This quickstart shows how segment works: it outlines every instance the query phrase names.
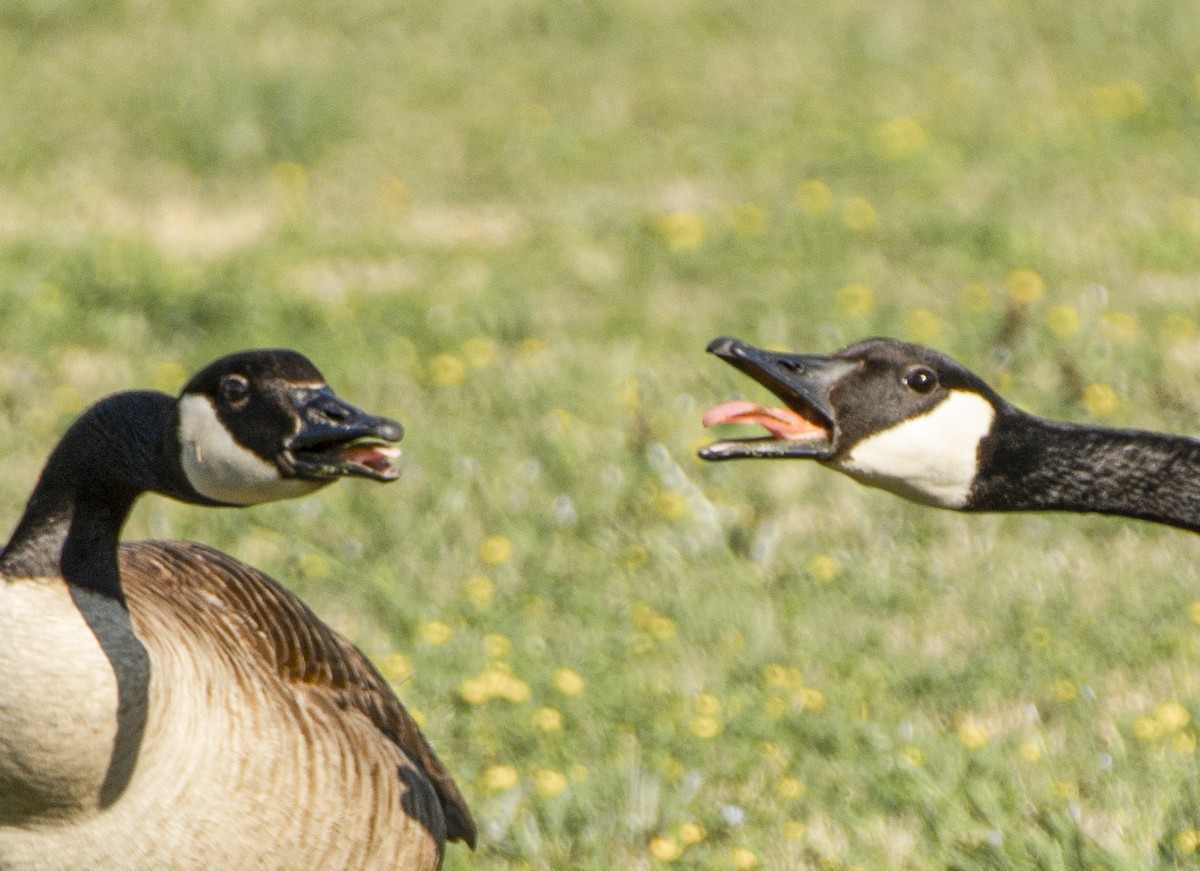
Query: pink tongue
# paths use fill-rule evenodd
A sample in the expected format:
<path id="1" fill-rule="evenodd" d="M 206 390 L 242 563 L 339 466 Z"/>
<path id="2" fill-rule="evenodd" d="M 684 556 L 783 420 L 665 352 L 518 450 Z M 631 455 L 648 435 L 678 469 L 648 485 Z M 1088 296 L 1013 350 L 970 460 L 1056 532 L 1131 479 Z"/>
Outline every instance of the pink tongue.
<path id="1" fill-rule="evenodd" d="M 745 400 L 733 400 L 719 405 L 708 411 L 702 418 L 702 424 L 707 427 L 717 424 L 727 424 L 731 423 L 759 425 L 767 429 L 774 438 L 781 440 L 800 440 L 823 437 L 827 430 L 810 422 L 794 411 L 784 408 L 770 408 Z"/>
<path id="2" fill-rule="evenodd" d="M 400 456 L 400 450 L 387 444 L 365 443 L 350 446 L 340 451 L 339 455 L 344 459 L 372 469 L 378 472 L 383 472 L 391 466 L 391 461 Z"/>

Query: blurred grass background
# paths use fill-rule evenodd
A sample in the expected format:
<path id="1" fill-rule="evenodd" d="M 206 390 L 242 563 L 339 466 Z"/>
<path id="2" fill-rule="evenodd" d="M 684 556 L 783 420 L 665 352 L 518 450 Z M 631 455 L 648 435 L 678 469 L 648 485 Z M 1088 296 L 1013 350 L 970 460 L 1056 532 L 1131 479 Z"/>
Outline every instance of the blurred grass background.
<path id="1" fill-rule="evenodd" d="M 0 419 L 6 454 L 0 484 L 12 523 L 55 437 L 87 402 L 131 385 L 176 390 L 191 370 L 234 348 L 286 345 L 310 355 L 344 397 L 406 423 L 404 479 L 390 488 L 347 483 L 306 501 L 233 513 L 144 501 L 128 534 L 200 539 L 280 577 L 371 655 L 414 709 L 471 800 L 484 834 L 478 854 L 450 847 L 448 869 L 1191 868 L 1200 840 L 1194 711 L 1200 710 L 1200 550 L 1193 536 L 1131 522 L 1070 516 L 962 517 L 910 506 L 804 463 L 701 465 L 702 408 L 756 388 L 702 352 L 713 335 L 820 353 L 873 333 L 914 339 L 949 351 L 1023 406 L 1045 416 L 1190 433 L 1200 420 L 1200 59 L 1200 7 L 1155 0 L 826 3 L 598 0 L 455 2 L 8 0 L 0 5 Z"/>

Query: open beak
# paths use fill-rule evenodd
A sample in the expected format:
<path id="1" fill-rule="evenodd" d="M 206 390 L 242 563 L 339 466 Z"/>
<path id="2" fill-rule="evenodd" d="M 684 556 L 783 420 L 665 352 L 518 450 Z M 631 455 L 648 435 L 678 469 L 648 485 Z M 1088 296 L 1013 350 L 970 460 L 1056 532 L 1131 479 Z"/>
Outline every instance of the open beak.
<path id="1" fill-rule="evenodd" d="M 760 349 L 733 338 L 722 337 L 712 341 L 706 349 L 766 387 L 785 404 L 785 408 L 772 408 L 741 400 L 726 402 L 710 410 L 702 419 L 705 426 L 721 424 L 750 424 L 764 427 L 770 434 L 764 437 L 721 440 L 705 447 L 698 453 L 701 458 L 712 461 L 745 458 L 794 458 L 823 460 L 831 457 L 835 424 L 835 413 L 830 400 L 830 392 L 839 379 L 859 367 L 858 363 L 833 357 L 779 353 Z"/>
<path id="2" fill-rule="evenodd" d="M 403 437 L 403 427 L 397 422 L 387 418 L 372 416 L 343 401 L 328 387 L 295 391 L 296 408 L 301 420 L 301 428 L 286 443 L 280 458 L 280 468 L 286 476 L 312 480 L 328 480 L 348 476 L 362 477 L 384 482 L 396 480 L 400 472 L 395 464 L 402 452 L 392 444 Z"/>

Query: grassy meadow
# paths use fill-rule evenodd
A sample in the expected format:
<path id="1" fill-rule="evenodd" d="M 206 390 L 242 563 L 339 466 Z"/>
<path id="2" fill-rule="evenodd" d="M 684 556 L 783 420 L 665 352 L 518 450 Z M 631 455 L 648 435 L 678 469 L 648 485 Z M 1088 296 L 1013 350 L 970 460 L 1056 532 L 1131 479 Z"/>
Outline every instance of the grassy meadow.
<path id="1" fill-rule="evenodd" d="M 1022 406 L 1045 417 L 1200 433 L 1200 6 L 1156 0 L 986 0 L 966 4 L 688 0 L 400 0 L 4 0 L 0 12 L 0 488 L 11 526 L 54 439 L 86 403 L 129 386 L 177 390 L 191 370 L 236 348 L 288 345 L 310 355 L 343 397 L 406 424 L 402 480 L 388 487 L 346 482 L 305 501 L 234 512 L 142 501 L 127 534 L 208 542 L 282 579 L 370 655 L 414 710 L 471 801 L 483 834 L 478 852 L 450 846 L 447 869 L 1133 869 L 1190 867 L 1200 859 L 1200 538 L 1147 524 L 1076 516 L 961 516 L 915 507 L 806 463 L 700 463 L 701 412 L 723 399 L 766 394 L 703 351 L 714 335 L 821 353 L 874 333 L 914 339 L 949 351 Z"/>

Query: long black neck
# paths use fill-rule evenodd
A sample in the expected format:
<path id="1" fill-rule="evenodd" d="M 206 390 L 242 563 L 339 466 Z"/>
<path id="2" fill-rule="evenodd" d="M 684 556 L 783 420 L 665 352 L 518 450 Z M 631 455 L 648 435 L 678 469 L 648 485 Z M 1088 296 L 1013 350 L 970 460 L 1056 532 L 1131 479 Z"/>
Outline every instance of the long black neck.
<path id="1" fill-rule="evenodd" d="M 0 573 L 8 578 L 62 576 L 71 583 L 123 601 L 117 566 L 119 534 L 138 495 L 152 490 L 192 501 L 177 457 L 176 404 L 171 397 L 155 392 L 128 392 L 105 399 L 84 413 L 69 429 L 51 455 L 16 528 L 0 556 Z"/>
<path id="2" fill-rule="evenodd" d="M 1169 434 L 1079 426 L 1041 420 L 1008 407 L 1001 410 L 991 433 L 980 446 L 980 472 L 968 498 L 967 509 L 985 511 L 1049 511 L 1090 512 L 1136 518 L 1200 532 L 1200 440 Z"/>

